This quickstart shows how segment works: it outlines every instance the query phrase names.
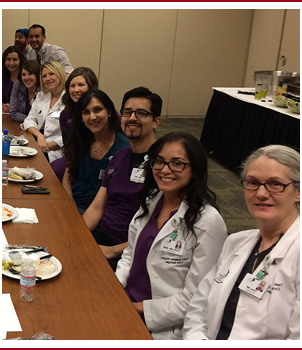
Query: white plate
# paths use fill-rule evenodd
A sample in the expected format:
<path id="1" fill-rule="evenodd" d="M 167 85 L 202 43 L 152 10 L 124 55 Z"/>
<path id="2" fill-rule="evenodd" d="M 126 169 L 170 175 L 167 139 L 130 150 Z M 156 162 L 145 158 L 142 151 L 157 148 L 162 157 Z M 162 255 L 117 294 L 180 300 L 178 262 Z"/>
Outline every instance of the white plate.
<path id="1" fill-rule="evenodd" d="M 43 174 L 40 172 L 36 170 L 35 169 L 35 173 L 36 179 L 29 179 L 23 180 L 13 179 L 9 177 L 8 176 L 8 180 L 12 182 L 23 183 L 32 182 L 37 181 L 43 178 Z"/>
<path id="2" fill-rule="evenodd" d="M 10 210 L 11 211 L 13 215 L 11 217 L 4 220 L 1 221 L 3 222 L 9 221 L 13 219 L 17 216 L 17 213 L 14 207 L 11 206 L 6 204 L 2 204 L 2 208 L 6 208 Z"/>
<path id="3" fill-rule="evenodd" d="M 41 277 L 42 280 L 45 280 L 53 278 L 60 274 L 60 273 L 62 270 L 62 266 L 61 262 L 55 257 L 53 255 L 50 259 L 52 262 L 56 267 L 56 271 L 48 275 Z M 11 273 L 9 270 L 2 270 L 2 274 L 8 277 L 15 279 L 20 279 L 20 275 Z M 36 254 L 42 257 L 43 256 L 47 255 L 50 253 L 42 252 L 37 252 Z M 18 250 L 23 251 L 25 252 L 32 249 L 20 249 Z M 15 249 L 13 250 L 17 250 L 19 249 Z"/>
<path id="4" fill-rule="evenodd" d="M 38 153 L 39 152 L 35 149 L 30 147 L 18 146 L 11 146 L 9 156 L 14 157 L 27 157 L 32 156 Z M 14 151 L 19 152 L 14 154 L 15 153 L 11 151 Z"/>

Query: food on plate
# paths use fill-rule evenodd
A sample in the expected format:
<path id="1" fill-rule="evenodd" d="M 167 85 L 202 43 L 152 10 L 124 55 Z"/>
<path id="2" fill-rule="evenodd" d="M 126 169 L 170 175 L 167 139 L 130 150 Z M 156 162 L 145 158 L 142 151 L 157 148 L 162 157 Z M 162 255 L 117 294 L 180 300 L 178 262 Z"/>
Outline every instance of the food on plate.
<path id="1" fill-rule="evenodd" d="M 13 215 L 12 211 L 11 210 L 7 208 L 2 206 L 2 221 L 5 220 L 6 220 L 12 217 Z"/>
<path id="2" fill-rule="evenodd" d="M 12 251 L 6 252 L 5 250 L 2 254 L 2 270 L 7 270 L 14 274 L 19 274 L 23 267 L 24 263 L 26 259 L 30 259 L 33 261 L 33 265 L 36 269 L 36 275 L 41 277 L 45 277 L 57 271 L 57 267 L 54 263 L 50 258 L 40 259 L 44 256 L 34 253 L 27 254 L 23 251 Z"/>
<path id="3" fill-rule="evenodd" d="M 50 260 L 52 259 L 42 259 L 44 260 L 40 260 L 40 264 L 37 267 L 37 275 L 42 277 L 45 276 L 49 275 L 53 273 L 57 270 L 56 265 Z"/>
<path id="4" fill-rule="evenodd" d="M 19 180 L 23 180 L 23 177 L 18 175 L 15 173 L 9 172 L 9 173 L 8 177 L 12 179 Z"/>
<path id="5" fill-rule="evenodd" d="M 30 167 L 24 168 L 19 168 L 15 166 L 14 168 L 9 169 L 9 173 L 8 176 L 10 179 L 21 180 L 25 180 L 36 179 L 36 172 L 34 168 L 28 168 Z"/>

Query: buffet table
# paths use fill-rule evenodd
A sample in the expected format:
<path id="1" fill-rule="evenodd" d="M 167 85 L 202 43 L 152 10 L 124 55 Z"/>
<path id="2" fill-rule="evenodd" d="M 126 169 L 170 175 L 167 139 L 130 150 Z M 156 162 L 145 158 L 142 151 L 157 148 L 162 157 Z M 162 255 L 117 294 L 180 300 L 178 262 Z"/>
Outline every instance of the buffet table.
<path id="1" fill-rule="evenodd" d="M 35 224 L 16 224 L 11 221 L 3 222 L 2 228 L 9 244 L 23 244 L 41 246 L 46 246 L 49 252 L 62 263 L 62 272 L 55 277 L 37 282 L 35 293 L 35 300 L 31 302 L 22 302 L 19 298 L 19 280 L 4 276 L 2 278 L 2 293 L 10 293 L 23 332 L 7 332 L 7 338 L 13 338 L 18 337 L 29 338 L 40 332 L 46 333 L 58 340 L 147 340 L 152 339 L 149 332 L 124 291 L 122 287 L 87 227 L 73 202 L 68 196 L 61 184 L 56 178 L 46 159 L 30 134 L 18 128 L 18 123 L 9 120 L 3 115 L 3 126 L 15 135 L 24 134 L 29 141 L 28 145 L 37 149 L 38 154 L 29 158 L 9 158 L 9 166 L 14 165 L 21 167 L 29 164 L 43 173 L 43 179 L 32 184 L 46 186 L 51 190 L 49 195 L 22 194 L 21 190 L 22 184 L 9 182 L 8 186 L 3 188 L 3 202 L 13 207 L 34 209 L 40 222 Z"/>
<path id="2" fill-rule="evenodd" d="M 201 136 L 201 142 L 204 146 L 207 152 L 212 152 L 214 157 L 218 159 L 220 163 L 229 169 L 237 172 L 243 160 L 254 150 L 260 147 L 272 144 L 280 144 L 292 147 L 299 151 L 300 149 L 300 116 L 291 112 L 286 108 L 276 107 L 273 102 L 268 102 L 268 97 L 266 102 L 256 100 L 250 95 L 238 94 L 238 90 L 254 92 L 254 88 L 214 88 L 214 92 L 207 112 Z"/>

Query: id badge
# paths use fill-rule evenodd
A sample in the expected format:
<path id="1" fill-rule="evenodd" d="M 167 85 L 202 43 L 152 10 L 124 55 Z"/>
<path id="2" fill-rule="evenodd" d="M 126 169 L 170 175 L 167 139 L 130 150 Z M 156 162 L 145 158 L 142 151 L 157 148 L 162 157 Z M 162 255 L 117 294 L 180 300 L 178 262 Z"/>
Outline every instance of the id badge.
<path id="1" fill-rule="evenodd" d="M 246 274 L 246 275 L 239 286 L 239 289 L 243 292 L 252 296 L 258 299 L 261 299 L 265 293 L 269 286 L 269 283 L 263 280 L 258 279 L 253 275 L 249 273 Z"/>
<path id="2" fill-rule="evenodd" d="M 60 111 L 55 111 L 51 113 L 50 117 L 57 119 L 59 119 L 60 115 Z"/>
<path id="3" fill-rule="evenodd" d="M 145 179 L 145 171 L 144 169 L 134 168 L 133 167 L 130 179 L 130 181 L 138 183 L 144 183 Z"/>
<path id="4" fill-rule="evenodd" d="M 105 169 L 101 169 L 99 175 L 98 179 L 101 180 L 103 179 L 105 173 Z"/>
<path id="5" fill-rule="evenodd" d="M 181 240 L 174 240 L 169 236 L 162 240 L 160 248 L 160 251 L 178 255 L 183 255 L 184 245 L 185 247 L 185 241 Z"/>

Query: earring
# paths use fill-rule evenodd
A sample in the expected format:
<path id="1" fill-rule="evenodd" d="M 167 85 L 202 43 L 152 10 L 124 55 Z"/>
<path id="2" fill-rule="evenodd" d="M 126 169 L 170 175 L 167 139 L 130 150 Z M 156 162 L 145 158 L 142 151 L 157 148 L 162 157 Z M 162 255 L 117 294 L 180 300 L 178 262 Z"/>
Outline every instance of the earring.
<path id="1" fill-rule="evenodd" d="M 112 116 L 109 114 L 108 117 L 109 118 Z"/>
<path id="2" fill-rule="evenodd" d="M 84 123 L 83 119 L 82 122 L 83 123 Z"/>

